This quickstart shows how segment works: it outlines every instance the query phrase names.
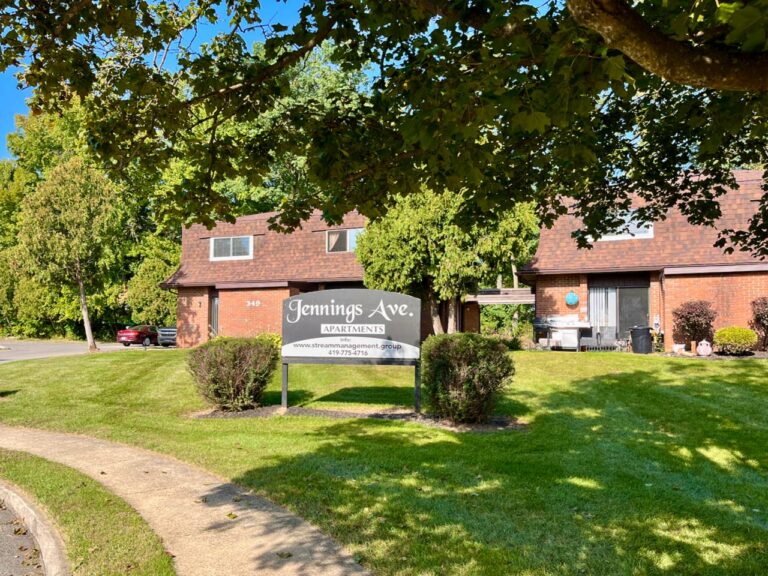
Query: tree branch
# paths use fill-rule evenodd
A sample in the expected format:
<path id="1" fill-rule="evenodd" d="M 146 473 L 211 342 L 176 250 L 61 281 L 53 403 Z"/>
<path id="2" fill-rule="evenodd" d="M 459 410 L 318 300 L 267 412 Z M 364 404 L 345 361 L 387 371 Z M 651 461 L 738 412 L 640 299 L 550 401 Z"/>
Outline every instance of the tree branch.
<path id="1" fill-rule="evenodd" d="M 189 107 L 213 97 L 224 97 L 230 94 L 238 92 L 244 88 L 255 85 L 273 77 L 277 74 L 293 65 L 327 39 L 337 22 L 337 17 L 330 16 L 322 26 L 318 27 L 316 34 L 305 44 L 293 51 L 283 54 L 272 64 L 266 67 L 258 74 L 247 82 L 241 82 L 204 94 L 194 97 L 184 102 L 183 107 Z"/>
<path id="2" fill-rule="evenodd" d="M 768 91 L 768 54 L 738 52 L 724 48 L 697 47 L 687 42 L 675 40 L 652 26 L 624 0 L 567 0 L 566 4 L 576 22 L 600 34 L 609 46 L 620 51 L 648 71 L 672 82 L 699 88 L 708 88 L 727 91 L 748 91 L 761 92 Z M 459 22 L 476 29 L 483 29 L 492 15 L 473 6 L 463 11 L 456 8 L 456 4 L 447 0 L 409 0 L 412 4 L 434 14 Z M 490 35 L 502 37 L 511 36 L 516 30 L 515 25 L 509 24 L 493 31 Z"/>
<path id="3" fill-rule="evenodd" d="M 725 49 L 706 47 L 695 47 L 686 42 L 673 39 L 650 25 L 632 8 L 623 0 L 567 0 L 567 6 L 576 22 L 599 33 L 610 47 L 617 49 L 648 71 L 672 82 L 699 88 L 706 88 L 728 91 L 748 91 L 761 92 L 768 91 L 768 53 L 740 53 Z"/>
<path id="4" fill-rule="evenodd" d="M 462 10 L 456 9 L 456 3 L 444 0 L 410 0 L 411 4 L 420 8 L 432 14 L 441 16 L 466 25 L 472 28 L 481 29 L 485 27 L 490 20 L 491 14 L 474 6 Z M 517 29 L 517 25 L 512 23 L 506 23 L 505 25 L 495 30 L 492 35 L 496 37 L 507 37 L 513 35 Z"/>

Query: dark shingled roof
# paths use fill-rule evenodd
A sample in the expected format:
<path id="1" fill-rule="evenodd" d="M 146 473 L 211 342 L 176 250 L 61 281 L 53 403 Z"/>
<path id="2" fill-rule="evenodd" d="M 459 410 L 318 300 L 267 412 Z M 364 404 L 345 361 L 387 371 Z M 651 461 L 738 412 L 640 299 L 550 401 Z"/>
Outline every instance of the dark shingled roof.
<path id="1" fill-rule="evenodd" d="M 725 254 L 722 249 L 712 246 L 717 239 L 717 230 L 710 227 L 690 225 L 682 214 L 675 210 L 669 214 L 666 220 L 654 223 L 653 238 L 594 242 L 592 249 L 578 249 L 571 233 L 579 227 L 578 219 L 570 215 L 559 218 L 552 228 L 542 230 L 538 249 L 531 263 L 521 270 L 521 275 L 552 274 L 595 273 L 606 272 L 660 270 L 671 267 L 697 267 L 766 264 L 745 252 L 736 251 L 732 254 Z M 718 229 L 729 228 L 744 228 L 757 208 L 756 201 L 762 197 L 762 171 L 742 170 L 734 173 L 740 188 L 730 191 L 720 199 L 722 217 L 717 224 Z"/>
<path id="2" fill-rule="evenodd" d="M 276 213 L 268 213 L 245 216 L 237 219 L 235 223 L 219 222 L 211 231 L 201 225 L 195 225 L 183 230 L 181 264 L 177 272 L 162 285 L 167 288 L 191 286 L 211 286 L 231 284 L 235 287 L 244 287 L 249 284 L 276 284 L 291 282 L 303 282 L 362 281 L 363 271 L 353 252 L 326 253 L 325 231 L 331 229 L 360 228 L 365 225 L 365 218 L 357 213 L 348 213 L 341 226 L 330 226 L 321 219 L 321 214 L 316 212 L 293 233 L 283 234 L 268 229 L 268 219 Z M 253 235 L 253 260 L 209 261 L 210 237 L 242 236 Z"/>

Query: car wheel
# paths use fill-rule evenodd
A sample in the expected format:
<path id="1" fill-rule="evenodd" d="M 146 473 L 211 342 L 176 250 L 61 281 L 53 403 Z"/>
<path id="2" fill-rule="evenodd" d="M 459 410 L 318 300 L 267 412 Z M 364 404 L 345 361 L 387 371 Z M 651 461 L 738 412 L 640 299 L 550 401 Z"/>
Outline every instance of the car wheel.
<path id="1" fill-rule="evenodd" d="M 150 346 L 151 342 L 151 340 L 149 337 L 145 337 L 142 344 L 146 347 Z"/>
<path id="2" fill-rule="evenodd" d="M 129 347 L 130 345 L 130 343 L 129 342 L 125 342 L 122 344 L 126 347 Z"/>

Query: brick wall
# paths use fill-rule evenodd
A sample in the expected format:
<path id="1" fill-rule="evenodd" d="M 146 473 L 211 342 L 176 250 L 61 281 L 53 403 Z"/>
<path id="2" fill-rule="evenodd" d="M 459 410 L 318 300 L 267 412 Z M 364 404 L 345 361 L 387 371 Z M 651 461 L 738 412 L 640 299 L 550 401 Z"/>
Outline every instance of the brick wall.
<path id="1" fill-rule="evenodd" d="M 536 317 L 542 317 L 556 315 L 567 315 L 578 314 L 580 320 L 588 320 L 588 290 L 586 274 L 539 276 L 536 281 Z M 579 296 L 579 302 L 572 306 L 567 305 L 565 301 L 566 296 L 571 290 Z"/>
<path id="2" fill-rule="evenodd" d="M 219 334 L 223 336 L 233 336 L 246 337 L 253 336 L 263 333 L 273 333 L 280 334 L 282 327 L 282 306 L 283 300 L 300 292 L 294 288 L 277 288 L 269 289 L 219 290 Z"/>
<path id="3" fill-rule="evenodd" d="M 209 308 L 210 304 L 209 291 L 208 287 L 197 287 L 193 288 L 179 288 L 177 300 L 177 346 L 186 348 L 196 346 L 205 342 L 209 339 L 210 329 Z"/>
<path id="4" fill-rule="evenodd" d="M 299 290 L 295 288 L 275 288 L 271 289 L 234 289 L 218 291 L 219 301 L 218 333 L 222 336 L 245 337 L 254 336 L 265 332 L 280 334 L 282 330 L 282 304 L 284 299 L 299 294 Z M 210 334 L 210 288 L 179 288 L 177 303 L 177 342 L 179 347 L 193 347 L 208 341 Z M 464 331 L 480 332 L 479 306 L 475 303 L 466 303 L 462 306 Z M 431 319 L 427 305 L 422 303 L 422 339 L 431 334 Z"/>
<path id="5" fill-rule="evenodd" d="M 759 296 L 768 296 L 768 272 L 753 273 L 669 276 L 663 279 L 664 293 L 664 325 L 667 349 L 671 351 L 672 341 L 673 320 L 672 311 L 684 302 L 692 300 L 706 300 L 711 302 L 718 315 L 715 321 L 715 330 L 727 326 L 735 326 L 748 327 L 752 317 L 751 302 Z"/>

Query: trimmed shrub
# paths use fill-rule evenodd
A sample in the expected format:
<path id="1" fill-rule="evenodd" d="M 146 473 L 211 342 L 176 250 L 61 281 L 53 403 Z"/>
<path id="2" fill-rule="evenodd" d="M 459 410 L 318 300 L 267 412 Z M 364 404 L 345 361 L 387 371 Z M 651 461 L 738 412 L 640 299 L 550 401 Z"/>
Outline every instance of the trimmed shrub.
<path id="1" fill-rule="evenodd" d="M 699 342 L 703 340 L 712 341 L 713 333 L 713 323 L 718 313 L 711 308 L 711 302 L 700 300 L 698 301 L 689 301 L 684 303 L 672 312 L 674 321 L 673 334 L 675 342 L 682 343 L 687 345 L 692 341 Z"/>
<path id="2" fill-rule="evenodd" d="M 446 418 L 455 423 L 477 423 L 487 421 L 492 414 L 498 395 L 514 373 L 514 365 L 508 353 L 508 347 L 502 340 L 471 333 L 455 333 L 428 337 L 422 346 L 422 380 L 426 403 L 429 410 L 438 417 Z"/>
<path id="3" fill-rule="evenodd" d="M 198 391 L 206 401 L 226 411 L 239 411 L 259 405 L 262 395 L 274 372 L 278 361 L 280 348 L 274 335 L 264 335 L 254 338 L 216 338 L 192 350 L 188 357 L 188 367 L 195 380 Z"/>
<path id="4" fill-rule="evenodd" d="M 757 335 L 754 331 L 747 328 L 737 327 L 727 327 L 717 330 L 714 337 L 714 344 L 716 348 L 720 353 L 728 355 L 743 355 L 748 353 L 753 350 L 756 345 L 758 340 Z"/>
<path id="5" fill-rule="evenodd" d="M 760 336 L 760 348 L 764 349 L 768 348 L 768 297 L 759 297 L 751 303 L 753 318 L 751 323 L 752 327 Z"/>

